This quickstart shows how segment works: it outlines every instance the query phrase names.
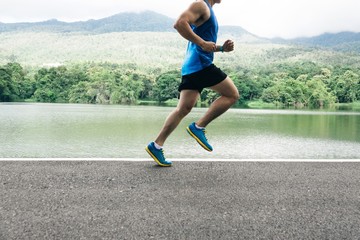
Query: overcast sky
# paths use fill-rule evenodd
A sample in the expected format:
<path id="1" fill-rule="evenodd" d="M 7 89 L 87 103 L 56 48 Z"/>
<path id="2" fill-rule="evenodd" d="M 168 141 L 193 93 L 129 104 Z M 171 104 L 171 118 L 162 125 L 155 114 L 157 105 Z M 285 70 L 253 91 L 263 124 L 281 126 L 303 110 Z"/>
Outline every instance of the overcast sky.
<path id="1" fill-rule="evenodd" d="M 222 3 L 214 7 L 220 25 L 235 25 L 240 26 L 252 33 L 264 37 L 278 37 L 289 38 L 305 36 L 314 36 L 326 32 L 353 31 L 360 32 L 360 0 L 257 0 L 223 0 Z M 195 0 L 0 0 L 0 22 L 28 22 L 41 21 L 51 19 L 56 19 L 69 22 L 76 21 L 84 21 L 90 19 L 97 19 L 110 16 L 125 11 L 133 11 L 137 12 L 147 10 L 155 11 L 166 15 L 174 19 L 191 4 Z"/>

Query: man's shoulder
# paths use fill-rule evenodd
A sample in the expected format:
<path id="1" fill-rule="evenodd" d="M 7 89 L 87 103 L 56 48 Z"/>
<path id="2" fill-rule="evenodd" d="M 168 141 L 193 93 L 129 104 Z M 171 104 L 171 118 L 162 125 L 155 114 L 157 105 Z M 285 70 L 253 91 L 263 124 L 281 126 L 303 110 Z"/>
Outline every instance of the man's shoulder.
<path id="1" fill-rule="evenodd" d="M 194 11 L 202 13 L 206 13 L 208 11 L 208 7 L 205 1 L 203 0 L 198 0 L 194 2 L 190 5 L 190 9 L 194 10 Z"/>
<path id="2" fill-rule="evenodd" d="M 210 10 L 207 4 L 204 0 L 198 0 L 194 2 L 193 2 L 189 9 L 191 11 L 197 15 L 199 16 L 199 20 L 203 19 L 207 20 L 210 16 Z"/>

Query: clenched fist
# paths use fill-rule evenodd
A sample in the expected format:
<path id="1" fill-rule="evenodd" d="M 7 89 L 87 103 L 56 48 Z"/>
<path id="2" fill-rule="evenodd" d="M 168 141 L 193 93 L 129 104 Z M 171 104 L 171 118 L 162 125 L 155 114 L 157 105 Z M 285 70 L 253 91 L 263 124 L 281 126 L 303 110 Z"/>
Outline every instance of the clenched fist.
<path id="1" fill-rule="evenodd" d="M 226 40 L 224 44 L 223 45 L 223 51 L 226 52 L 230 52 L 234 50 L 234 42 L 231 40 Z"/>

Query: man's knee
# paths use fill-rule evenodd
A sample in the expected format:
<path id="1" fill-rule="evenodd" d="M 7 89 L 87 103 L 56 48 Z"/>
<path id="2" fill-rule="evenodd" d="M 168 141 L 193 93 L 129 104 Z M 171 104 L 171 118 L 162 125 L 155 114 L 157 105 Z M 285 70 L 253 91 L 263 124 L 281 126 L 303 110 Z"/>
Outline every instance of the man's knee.
<path id="1" fill-rule="evenodd" d="M 227 96 L 231 101 L 232 105 L 236 103 L 237 103 L 238 99 L 239 101 L 240 95 L 237 89 L 235 90 L 230 94 Z"/>
<path id="2" fill-rule="evenodd" d="M 190 113 L 193 107 L 194 106 L 187 105 L 183 105 L 179 107 L 177 107 L 178 114 L 183 117 L 184 117 Z"/>
<path id="3" fill-rule="evenodd" d="M 232 105 L 236 103 L 239 100 L 240 96 L 240 95 L 237 88 L 233 82 L 228 76 L 224 81 L 217 85 L 211 88 L 220 94 L 221 96 L 225 97 L 229 100 Z"/>
<path id="4" fill-rule="evenodd" d="M 238 90 L 237 89 L 233 96 L 233 98 L 236 102 L 237 101 L 240 99 L 240 94 Z"/>

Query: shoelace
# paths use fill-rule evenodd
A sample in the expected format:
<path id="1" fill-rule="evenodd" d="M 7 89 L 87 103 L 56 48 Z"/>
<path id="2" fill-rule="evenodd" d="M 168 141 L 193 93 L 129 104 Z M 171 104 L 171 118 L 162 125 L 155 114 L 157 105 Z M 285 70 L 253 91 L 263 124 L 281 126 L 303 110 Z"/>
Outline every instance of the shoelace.
<path id="1" fill-rule="evenodd" d="M 164 157 L 164 149 L 160 149 L 161 152 L 163 157 Z"/>
<path id="2" fill-rule="evenodd" d="M 202 130 L 204 134 L 204 136 L 206 140 L 207 142 L 208 140 L 206 136 L 206 131 L 207 130 L 203 129 Z"/>

